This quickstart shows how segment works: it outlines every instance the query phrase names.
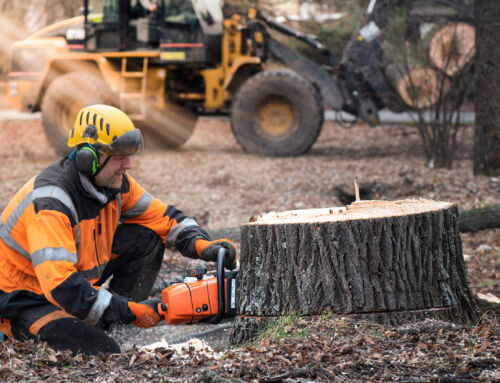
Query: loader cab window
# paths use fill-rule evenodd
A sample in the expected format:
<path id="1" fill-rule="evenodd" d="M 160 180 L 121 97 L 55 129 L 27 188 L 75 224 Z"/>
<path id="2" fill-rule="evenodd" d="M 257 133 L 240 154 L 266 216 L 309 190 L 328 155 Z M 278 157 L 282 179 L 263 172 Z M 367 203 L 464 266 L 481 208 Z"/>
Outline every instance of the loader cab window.
<path id="1" fill-rule="evenodd" d="M 119 0 L 104 0 L 103 3 L 103 12 L 102 10 L 103 16 L 102 21 L 105 22 L 119 22 Z"/>
<path id="2" fill-rule="evenodd" d="M 195 10 L 191 1 L 187 0 L 164 0 L 164 20 L 168 23 L 174 24 L 195 25 L 199 22 L 198 21 Z"/>
<path id="3" fill-rule="evenodd" d="M 85 26 L 86 32 L 86 39 L 85 41 L 86 49 L 90 51 L 118 51 L 127 48 L 128 34 L 129 28 L 128 24 L 130 5 L 129 0 L 90 0 L 86 10 L 87 18 L 87 22 Z M 89 9 L 94 16 L 90 18 Z"/>
<path id="4" fill-rule="evenodd" d="M 209 65 L 220 62 L 222 34 L 222 11 L 220 5 L 220 0 L 162 0 L 161 8 L 162 12 L 162 24 L 159 47 L 161 52 L 160 57 L 163 62 L 178 63 L 176 62 Z"/>
<path id="5" fill-rule="evenodd" d="M 192 1 L 188 0 L 163 0 L 162 9 L 163 12 L 162 17 L 163 23 L 161 41 L 160 47 L 170 47 L 179 46 L 179 44 L 188 44 L 203 43 L 203 34 Z"/>

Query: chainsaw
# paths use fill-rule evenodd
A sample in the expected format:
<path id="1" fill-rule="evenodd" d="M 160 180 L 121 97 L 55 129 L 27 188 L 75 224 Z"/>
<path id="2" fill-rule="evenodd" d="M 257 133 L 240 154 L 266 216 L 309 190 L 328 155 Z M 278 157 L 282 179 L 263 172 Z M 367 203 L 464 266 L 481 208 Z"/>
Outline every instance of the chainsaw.
<path id="1" fill-rule="evenodd" d="M 239 271 L 225 271 L 224 266 L 224 262 L 227 250 L 223 248 L 218 251 L 217 262 L 217 271 L 216 275 L 208 275 L 206 268 L 198 268 L 189 270 L 186 277 L 183 282 L 173 284 L 163 290 L 161 294 L 162 300 L 158 307 L 159 314 L 165 317 L 166 324 L 175 324 L 205 321 L 213 324 L 217 324 L 224 318 L 236 315 L 236 294 L 238 281 Z"/>

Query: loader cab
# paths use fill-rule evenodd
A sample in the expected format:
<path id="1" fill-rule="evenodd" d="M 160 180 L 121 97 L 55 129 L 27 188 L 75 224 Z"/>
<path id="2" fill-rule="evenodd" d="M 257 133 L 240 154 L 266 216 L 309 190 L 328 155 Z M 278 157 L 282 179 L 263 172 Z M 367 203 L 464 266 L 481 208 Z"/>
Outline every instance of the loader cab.
<path id="1" fill-rule="evenodd" d="M 100 1 L 90 8 L 87 0 L 84 7 L 86 37 L 85 42 L 86 49 L 90 51 L 119 51 L 160 50 L 160 61 L 165 62 L 215 64 L 220 62 L 223 22 L 220 0 L 156 0 L 158 7 L 156 12 L 151 13 L 142 7 L 139 0 L 106 0 Z M 90 12 L 100 15 L 90 17 Z"/>

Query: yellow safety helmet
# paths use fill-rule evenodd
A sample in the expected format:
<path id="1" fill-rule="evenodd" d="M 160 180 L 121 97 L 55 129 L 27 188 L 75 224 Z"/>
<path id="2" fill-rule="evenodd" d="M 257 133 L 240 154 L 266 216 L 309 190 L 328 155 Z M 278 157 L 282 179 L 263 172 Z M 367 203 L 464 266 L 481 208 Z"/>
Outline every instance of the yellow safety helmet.
<path id="1" fill-rule="evenodd" d="M 89 144 L 102 153 L 109 155 L 131 155 L 142 151 L 143 147 L 143 138 L 140 130 L 136 128 L 130 118 L 121 110 L 112 106 L 99 104 L 82 108 L 77 115 L 74 125 L 69 134 L 68 147 L 74 147 L 83 144 Z"/>

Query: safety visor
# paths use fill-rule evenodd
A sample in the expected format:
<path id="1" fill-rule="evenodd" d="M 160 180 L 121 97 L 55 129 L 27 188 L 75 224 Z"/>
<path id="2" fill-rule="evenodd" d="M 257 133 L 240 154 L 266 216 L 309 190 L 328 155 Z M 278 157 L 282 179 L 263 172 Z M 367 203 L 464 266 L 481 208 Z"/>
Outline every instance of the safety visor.
<path id="1" fill-rule="evenodd" d="M 109 144 L 104 144 L 97 142 L 93 145 L 97 150 L 107 155 L 112 156 L 123 156 L 132 155 L 137 153 L 142 152 L 143 146 L 143 139 L 141 131 L 138 129 L 132 129 L 119 137 L 115 139 Z"/>

